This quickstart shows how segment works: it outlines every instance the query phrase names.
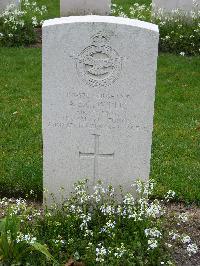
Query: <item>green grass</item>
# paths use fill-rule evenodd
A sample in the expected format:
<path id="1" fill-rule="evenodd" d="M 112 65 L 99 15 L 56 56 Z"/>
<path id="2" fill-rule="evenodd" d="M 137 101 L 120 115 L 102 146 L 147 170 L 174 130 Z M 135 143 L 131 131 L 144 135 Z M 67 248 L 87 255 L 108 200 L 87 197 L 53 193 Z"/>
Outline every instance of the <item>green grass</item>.
<path id="1" fill-rule="evenodd" d="M 36 191 L 41 195 L 42 189 L 42 152 L 41 129 L 41 51 L 36 49 L 2 49 L 0 51 L 1 56 L 0 67 L 0 81 L 1 101 L 0 110 L 1 146 L 2 144 L 1 160 L 2 164 L 0 168 L 0 193 L 1 197 L 5 195 L 13 196 L 14 195 L 23 195 L 32 189 Z"/>
<path id="2" fill-rule="evenodd" d="M 178 199 L 188 202 L 200 202 L 200 164 L 199 160 L 200 156 L 200 118 L 199 105 L 200 99 L 199 86 L 200 74 L 199 76 L 200 62 L 199 57 L 183 57 L 166 54 L 161 54 L 158 61 L 157 85 L 153 142 L 151 176 L 158 181 L 158 188 L 156 196 L 162 196 L 164 191 L 171 189 L 176 191 L 178 195 Z M 41 49 L 26 49 L 24 48 L 16 49 L 0 48 L 0 59 L 1 109 L 1 147 L 2 145 L 1 160 L 2 164 L 0 168 L 0 196 L 23 196 L 28 193 L 32 189 L 37 192 L 38 198 L 42 197 L 42 146 L 41 123 Z"/>
<path id="3" fill-rule="evenodd" d="M 157 88 L 155 109 L 154 130 L 153 140 L 152 161 L 151 175 L 158 181 L 158 195 L 162 196 L 165 189 L 174 189 L 178 194 L 179 200 L 188 201 L 195 201 L 200 202 L 200 115 L 199 106 L 200 100 L 200 95 L 199 91 L 200 81 L 200 61 L 198 57 L 190 57 L 184 58 L 179 56 L 167 55 L 160 55 L 159 60 L 157 78 Z"/>

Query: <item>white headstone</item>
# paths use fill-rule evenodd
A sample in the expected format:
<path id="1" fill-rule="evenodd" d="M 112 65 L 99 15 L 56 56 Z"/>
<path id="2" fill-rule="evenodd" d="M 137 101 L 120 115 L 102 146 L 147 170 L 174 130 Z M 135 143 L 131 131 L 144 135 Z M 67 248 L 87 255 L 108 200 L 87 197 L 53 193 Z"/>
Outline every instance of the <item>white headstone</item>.
<path id="1" fill-rule="evenodd" d="M 82 16 L 56 19 L 45 21 L 43 25 L 43 137 L 44 149 L 43 153 L 44 187 L 55 196 L 59 196 L 59 189 L 63 186 L 68 195 L 72 189 L 72 185 L 78 180 L 88 178 L 91 185 L 99 179 L 107 183 L 111 183 L 116 186 L 122 185 L 128 190 L 135 179 L 140 178 L 147 180 L 149 176 L 151 151 L 155 92 L 158 45 L 159 33 L 156 25 L 136 20 L 125 18 L 93 16 Z"/>
<path id="2" fill-rule="evenodd" d="M 97 15 L 109 15 L 111 10 L 111 0 L 60 0 L 60 12 L 61 16 L 67 16 L 76 15 L 74 16 L 81 15 L 92 15 L 90 14 Z"/>
<path id="3" fill-rule="evenodd" d="M 9 5 L 13 4 L 14 6 L 18 6 L 20 4 L 20 0 L 0 0 L 0 12 L 3 12 Z"/>
<path id="4" fill-rule="evenodd" d="M 163 12 L 165 14 L 173 14 L 172 11 L 175 10 L 179 9 L 180 12 L 184 14 L 188 14 L 192 11 L 199 10 L 200 0 L 152 0 L 152 4 L 153 10 L 154 12 L 158 12 L 160 8 Z"/>

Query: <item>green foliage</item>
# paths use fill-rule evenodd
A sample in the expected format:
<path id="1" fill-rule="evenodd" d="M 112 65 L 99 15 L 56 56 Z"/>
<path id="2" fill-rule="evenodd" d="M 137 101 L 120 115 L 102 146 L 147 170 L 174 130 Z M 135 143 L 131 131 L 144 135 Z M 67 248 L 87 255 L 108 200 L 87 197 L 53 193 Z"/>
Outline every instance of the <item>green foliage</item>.
<path id="1" fill-rule="evenodd" d="M 35 237 L 32 236 L 27 230 L 27 226 L 24 220 L 25 218 L 26 220 L 30 210 L 26 208 L 25 200 L 17 200 L 15 205 L 8 206 L 10 204 L 9 200 L 7 203 L 8 207 L 6 211 L 6 215 L 0 219 L 0 263 L 3 263 L 3 265 L 10 265 L 14 263 L 20 263 L 20 265 L 26 262 L 27 259 L 36 253 L 38 258 L 41 257 L 42 260 L 52 261 L 56 262 L 49 252 L 47 246 L 37 242 Z M 0 204 L 5 203 L 5 199 L 3 199 Z"/>
<path id="2" fill-rule="evenodd" d="M 127 7 L 118 1 L 116 5 L 114 3 L 112 11 L 114 16 L 121 16 L 133 18 L 153 23 L 159 25 L 160 39 L 159 46 L 161 52 L 169 52 L 184 55 L 199 55 L 200 53 L 199 45 L 200 41 L 200 16 L 198 11 L 195 12 L 191 11 L 190 18 L 187 17 L 178 10 L 173 12 L 173 15 L 167 15 L 163 13 L 163 10 L 160 10 L 154 14 L 152 13 L 152 9 L 151 5 L 140 4 L 136 3 L 131 4 Z"/>
<path id="3" fill-rule="evenodd" d="M 46 12 L 46 6 L 42 6 L 40 9 L 35 2 L 29 2 L 29 0 L 22 0 L 20 3 L 20 7 L 14 9 L 13 5 L 8 6 L 6 10 L 0 15 L 0 45 L 9 47 L 14 46 L 19 46 L 28 45 L 36 42 L 36 34 L 35 27 L 39 26 L 41 25 L 43 16 Z"/>
<path id="4" fill-rule="evenodd" d="M 55 264 L 58 260 L 58 265 L 62 265 L 67 262 L 70 258 L 74 261 L 80 261 L 89 266 L 96 265 L 108 265 L 112 266 L 123 265 L 147 265 L 151 266 L 164 264 L 165 265 L 174 265 L 171 259 L 171 252 L 176 245 L 182 245 L 190 257 L 197 252 L 197 248 L 196 244 L 192 242 L 191 238 L 182 231 L 183 223 L 186 227 L 188 219 L 186 214 L 168 216 L 166 209 L 165 204 L 175 197 L 175 193 L 169 190 L 165 196 L 165 201 L 160 202 L 156 199 L 152 201 L 148 197 L 153 193 L 154 182 L 143 183 L 139 180 L 132 184 L 132 188 L 129 193 L 124 193 L 122 188 L 115 189 L 111 186 L 104 187 L 100 180 L 93 188 L 88 189 L 87 180 L 75 183 L 74 191 L 70 198 L 64 199 L 65 192 L 63 189 L 58 193 L 63 195 L 64 201 L 58 205 L 56 201 L 52 201 L 52 205 L 48 208 L 42 209 L 38 207 L 28 206 L 25 201 L 21 199 L 15 201 L 3 198 L 0 202 L 0 206 L 4 211 L 4 217 L 0 229 L 0 262 L 13 263 L 19 262 L 23 265 L 31 262 L 32 265 L 50 265 Z M 178 222 L 181 233 L 176 227 Z M 167 226 L 171 224 L 170 230 Z M 37 257 L 33 255 L 37 252 Z"/>
<path id="5" fill-rule="evenodd" d="M 199 45 L 200 41 L 200 15 L 195 16 L 194 14 L 193 18 L 189 19 L 180 15 L 176 15 L 175 17 L 171 18 L 165 18 L 156 16 L 152 18 L 152 22 L 159 25 L 160 35 L 160 41 L 159 45 L 162 52 L 171 52 L 183 55 L 199 55 L 200 53 Z"/>

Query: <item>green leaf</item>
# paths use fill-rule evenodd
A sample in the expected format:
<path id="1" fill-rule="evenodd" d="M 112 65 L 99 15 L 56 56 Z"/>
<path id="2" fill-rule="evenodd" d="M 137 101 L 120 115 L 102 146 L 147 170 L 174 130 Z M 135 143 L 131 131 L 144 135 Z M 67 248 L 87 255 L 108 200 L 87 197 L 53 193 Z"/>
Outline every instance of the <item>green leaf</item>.
<path id="1" fill-rule="evenodd" d="M 0 220 L 0 231 L 1 235 L 5 230 L 6 224 L 6 218 L 4 218 Z"/>
<path id="2" fill-rule="evenodd" d="M 53 261 L 54 263 L 58 263 L 50 253 L 48 250 L 47 246 L 45 245 L 43 245 L 37 242 L 36 242 L 32 244 L 29 244 L 36 250 L 45 255 L 47 259 Z"/>

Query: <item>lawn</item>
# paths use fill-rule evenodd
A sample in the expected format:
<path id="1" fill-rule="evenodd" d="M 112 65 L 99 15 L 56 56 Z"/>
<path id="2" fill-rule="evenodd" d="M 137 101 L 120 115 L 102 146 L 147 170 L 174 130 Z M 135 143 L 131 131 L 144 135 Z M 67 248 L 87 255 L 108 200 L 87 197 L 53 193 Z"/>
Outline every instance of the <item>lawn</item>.
<path id="1" fill-rule="evenodd" d="M 175 190 L 177 194 L 177 199 L 189 203 L 193 202 L 200 203 L 200 113 L 199 109 L 200 97 L 199 89 L 200 83 L 200 62 L 199 57 L 184 57 L 167 54 L 160 54 L 158 61 L 157 83 L 156 94 L 154 127 L 151 168 L 151 177 L 155 179 L 158 183 L 156 196 L 162 197 L 163 193 L 170 189 Z M 24 196 L 29 194 L 30 190 L 34 190 L 38 199 L 42 199 L 42 143 L 41 120 L 41 49 L 37 48 L 0 48 L 0 82 L 1 100 L 0 111 L 1 146 L 2 150 L 0 154 L 1 167 L 0 168 L 0 198 L 4 196 Z M 47 5 L 49 10 L 48 17 L 50 18 L 59 16 L 59 1 L 38 0 L 37 2 Z M 115 3 L 122 3 L 125 10 L 134 1 L 130 0 L 115 0 Z M 148 1 L 135 1 L 142 3 L 149 2 Z"/>

